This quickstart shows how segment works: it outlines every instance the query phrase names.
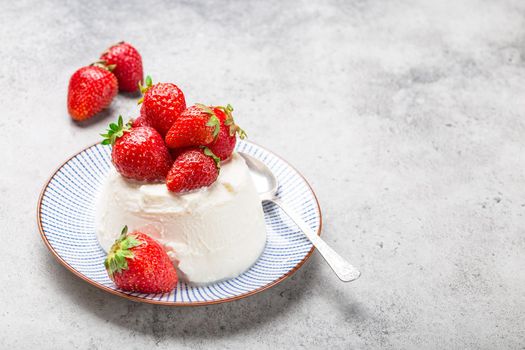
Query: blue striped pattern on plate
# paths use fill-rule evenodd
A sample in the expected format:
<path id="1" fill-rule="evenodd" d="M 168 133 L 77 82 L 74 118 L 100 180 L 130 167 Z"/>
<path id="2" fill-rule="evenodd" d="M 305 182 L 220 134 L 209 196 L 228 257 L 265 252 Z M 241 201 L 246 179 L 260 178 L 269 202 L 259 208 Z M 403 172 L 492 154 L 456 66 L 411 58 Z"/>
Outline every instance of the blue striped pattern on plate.
<path id="1" fill-rule="evenodd" d="M 39 223 L 43 239 L 58 259 L 77 275 L 91 283 L 110 292 L 141 301 L 174 305 L 200 305 L 234 300 L 263 290 L 279 282 L 302 265 L 312 252 L 312 245 L 287 216 L 277 207 L 270 203 L 263 205 L 268 236 L 265 250 L 257 262 L 247 271 L 236 278 L 206 286 L 193 286 L 180 281 L 174 292 L 159 295 L 120 292 L 107 275 L 103 265 L 105 254 L 99 245 L 95 233 L 95 206 L 97 195 L 111 166 L 111 148 L 97 144 L 86 149 L 67 161 L 53 176 L 43 191 L 39 207 Z M 246 141 L 239 141 L 235 150 L 247 153 L 266 163 L 277 177 L 280 184 L 278 196 L 296 211 L 315 231 L 320 232 L 321 222 L 321 214 L 315 195 L 303 177 L 285 161 L 262 147 Z"/>

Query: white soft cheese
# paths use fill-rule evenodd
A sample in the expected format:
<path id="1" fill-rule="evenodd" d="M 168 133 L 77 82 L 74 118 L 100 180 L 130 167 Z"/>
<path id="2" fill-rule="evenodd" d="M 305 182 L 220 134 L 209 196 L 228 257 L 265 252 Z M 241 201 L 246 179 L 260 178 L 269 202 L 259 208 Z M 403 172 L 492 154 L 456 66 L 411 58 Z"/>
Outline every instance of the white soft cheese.
<path id="1" fill-rule="evenodd" d="M 216 182 L 210 187 L 186 194 L 176 195 L 169 192 L 164 184 L 143 184 L 126 180 L 112 169 L 100 194 L 99 204 L 97 208 L 97 236 L 102 247 L 107 251 L 120 233 L 123 226 L 127 224 L 131 231 L 139 229 L 151 235 L 163 243 L 173 261 L 177 264 L 183 278 L 193 283 L 204 284 L 235 277 L 245 271 L 258 259 L 264 248 L 266 240 L 266 233 L 261 203 L 245 162 L 241 156 L 234 154 L 231 160 L 222 166 L 220 174 Z"/>

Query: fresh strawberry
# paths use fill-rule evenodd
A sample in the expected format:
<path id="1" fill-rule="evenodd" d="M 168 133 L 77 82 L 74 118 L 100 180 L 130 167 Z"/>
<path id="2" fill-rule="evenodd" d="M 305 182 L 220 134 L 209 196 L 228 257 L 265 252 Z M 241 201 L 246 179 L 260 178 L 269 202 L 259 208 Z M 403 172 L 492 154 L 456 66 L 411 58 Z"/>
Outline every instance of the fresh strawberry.
<path id="1" fill-rule="evenodd" d="M 146 126 L 131 128 L 130 122 L 124 125 L 120 115 L 117 123 L 111 123 L 106 134 L 100 134 L 105 138 L 101 143 L 105 145 L 113 144 L 112 155 L 112 161 L 116 169 L 123 177 L 140 181 L 154 182 L 164 180 L 172 164 L 172 160 L 163 140 L 159 133 L 153 128 Z"/>
<path id="2" fill-rule="evenodd" d="M 146 87 L 140 87 L 144 97 L 139 100 L 139 104 L 142 103 L 141 111 L 141 115 L 144 115 L 152 127 L 154 127 L 164 137 L 174 122 L 185 109 L 186 105 L 185 99 L 183 93 L 175 84 L 169 83 L 158 83 L 153 85 L 149 75 L 146 79 Z"/>
<path id="3" fill-rule="evenodd" d="M 213 154 L 209 148 L 200 149 L 196 148 L 185 151 L 179 155 L 173 164 L 166 178 L 166 184 L 170 192 L 181 193 L 197 189 L 203 187 L 209 186 L 214 183 L 218 176 L 220 167 L 220 159 Z"/>
<path id="4" fill-rule="evenodd" d="M 133 127 L 144 126 L 151 126 L 144 113 L 143 114 L 143 109 L 141 109 L 140 112 L 139 116 L 133 120 L 132 125 Z"/>
<path id="5" fill-rule="evenodd" d="M 179 157 L 178 156 L 185 152 L 189 150 L 195 149 L 195 147 L 182 147 L 184 148 L 168 149 L 171 156 L 173 160 L 175 160 Z"/>
<path id="6" fill-rule="evenodd" d="M 190 107 L 182 112 L 182 113 L 173 124 L 166 136 L 166 143 L 169 148 L 178 148 L 182 147 L 206 145 L 214 141 L 219 133 L 220 129 L 220 121 L 211 108 L 201 104 L 197 104 L 194 106 Z"/>
<path id="7" fill-rule="evenodd" d="M 247 136 L 243 129 L 236 125 L 232 115 L 233 107 L 229 104 L 225 107 L 219 106 L 212 109 L 220 121 L 220 131 L 215 141 L 208 145 L 211 151 L 223 161 L 229 158 L 233 152 L 236 144 L 236 134 L 238 133 L 240 138 L 243 139 Z"/>
<path id="8" fill-rule="evenodd" d="M 68 96 L 67 105 L 69 113 L 74 120 L 81 121 L 88 119 L 105 108 L 108 107 L 112 100 L 118 92 L 118 84 L 117 79 L 114 74 L 110 71 L 111 66 L 105 66 L 99 62 L 95 64 L 81 68 L 72 75 L 69 82 L 68 91 Z"/>
<path id="9" fill-rule="evenodd" d="M 100 59 L 111 65 L 115 65 L 115 69 L 113 71 L 118 80 L 120 91 L 131 92 L 136 92 L 139 88 L 139 83 L 142 82 L 143 76 L 143 69 L 141 56 L 135 48 L 129 44 L 124 42 L 121 42 L 112 46 L 101 55 Z"/>
<path id="10" fill-rule="evenodd" d="M 142 115 L 140 115 L 140 116 L 133 120 L 132 125 L 133 128 L 144 126 L 150 126 L 148 122 L 144 116 Z"/>
<path id="11" fill-rule="evenodd" d="M 104 263 L 106 269 L 109 276 L 120 289 L 126 291 L 157 294 L 158 293 L 167 293 L 174 289 L 178 280 L 176 269 L 167 254 L 159 243 L 149 236 L 141 232 L 137 231 L 127 234 L 128 227 L 125 226 L 120 236 L 112 246 Z"/>

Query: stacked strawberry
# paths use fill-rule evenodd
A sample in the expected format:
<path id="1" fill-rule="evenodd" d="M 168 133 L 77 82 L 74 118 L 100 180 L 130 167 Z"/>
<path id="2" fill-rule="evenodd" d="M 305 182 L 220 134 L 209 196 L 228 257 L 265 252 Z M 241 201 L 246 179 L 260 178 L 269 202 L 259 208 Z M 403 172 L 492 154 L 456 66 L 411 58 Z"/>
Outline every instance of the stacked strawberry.
<path id="1" fill-rule="evenodd" d="M 147 123 L 153 127 L 164 137 L 171 126 L 186 107 L 185 97 L 181 90 L 174 84 L 170 83 L 161 83 L 153 84 L 149 75 L 146 79 L 146 87 L 140 86 L 143 97 L 139 100 L 139 104 L 142 104 L 141 115 Z"/>
<path id="2" fill-rule="evenodd" d="M 177 150 L 183 147 L 194 146 L 206 146 L 223 161 L 227 160 L 231 155 L 236 143 L 236 134 L 238 133 L 241 138 L 246 138 L 246 133 L 240 127 L 235 124 L 232 114 L 233 109 L 231 105 L 214 107 L 210 107 L 200 104 L 196 104 L 184 111 L 171 127 L 166 136 L 166 144 L 171 149 Z"/>
<path id="3" fill-rule="evenodd" d="M 124 41 L 112 46 L 102 54 L 99 61 L 88 66 L 80 68 L 71 77 L 69 82 L 67 103 L 68 111 L 72 118 L 77 121 L 82 121 L 88 119 L 109 106 L 119 90 L 126 92 L 136 92 L 139 88 L 139 83 L 142 82 L 143 72 L 141 56 L 135 48 Z"/>
<path id="4" fill-rule="evenodd" d="M 213 111 L 220 121 L 220 130 L 218 135 L 214 141 L 209 146 L 212 152 L 216 154 L 223 161 L 228 159 L 232 154 L 236 144 L 236 135 L 237 133 L 242 140 L 247 136 L 244 130 L 235 124 L 232 114 L 234 108 L 229 104 L 225 107 L 219 106 L 213 108 Z"/>
<path id="5" fill-rule="evenodd" d="M 213 107 L 200 104 L 196 104 L 187 108 L 184 93 L 173 83 L 161 83 L 153 84 L 149 75 L 145 81 L 145 86 L 139 85 L 143 96 L 138 102 L 142 105 L 140 115 L 134 122 L 124 125 L 120 117 L 118 123 L 112 123 L 104 137 L 103 144 L 113 144 L 112 161 L 118 171 L 126 178 L 141 181 L 165 181 L 170 192 L 181 193 L 209 186 L 218 178 L 221 162 L 229 159 L 235 147 L 237 133 L 242 139 L 246 136 L 245 132 L 235 124 L 232 114 L 233 109 L 230 105 Z"/>
<path id="6" fill-rule="evenodd" d="M 119 173 L 126 178 L 141 181 L 152 182 L 164 180 L 171 166 L 172 160 L 168 150 L 161 135 L 152 127 L 146 126 L 131 127 L 130 122 L 124 125 L 122 117 L 120 115 L 117 123 L 111 123 L 106 134 L 101 134 L 104 138 L 101 144 L 108 145 L 113 145 L 112 154 L 112 162 Z"/>
<path id="7" fill-rule="evenodd" d="M 215 182 L 219 174 L 220 164 L 220 159 L 214 155 L 208 147 L 202 148 L 193 148 L 182 151 L 175 160 L 170 170 L 167 175 L 166 184 L 169 191 L 176 193 L 181 193 L 197 189 L 203 187 L 209 186 Z"/>

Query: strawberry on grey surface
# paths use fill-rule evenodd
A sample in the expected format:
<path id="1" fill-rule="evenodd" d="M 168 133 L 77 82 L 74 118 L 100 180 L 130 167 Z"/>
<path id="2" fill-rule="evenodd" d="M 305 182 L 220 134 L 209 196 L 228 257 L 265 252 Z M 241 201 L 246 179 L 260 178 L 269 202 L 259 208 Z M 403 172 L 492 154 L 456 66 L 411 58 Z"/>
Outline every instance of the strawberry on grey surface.
<path id="1" fill-rule="evenodd" d="M 89 66 L 83 67 L 77 70 L 70 78 L 68 87 L 67 106 L 71 118 L 77 121 L 82 121 L 88 119 L 101 111 L 105 108 L 108 107 L 118 92 L 118 82 L 116 76 L 110 71 L 115 67 L 106 65 L 100 62 L 98 62 Z"/>
<path id="2" fill-rule="evenodd" d="M 141 54 L 130 44 L 122 41 L 110 47 L 100 56 L 100 60 L 104 61 L 109 65 L 115 66 L 113 71 L 119 83 L 119 90 L 125 92 L 136 92 L 139 88 L 139 83 L 141 83 L 143 79 L 143 68 Z"/>

